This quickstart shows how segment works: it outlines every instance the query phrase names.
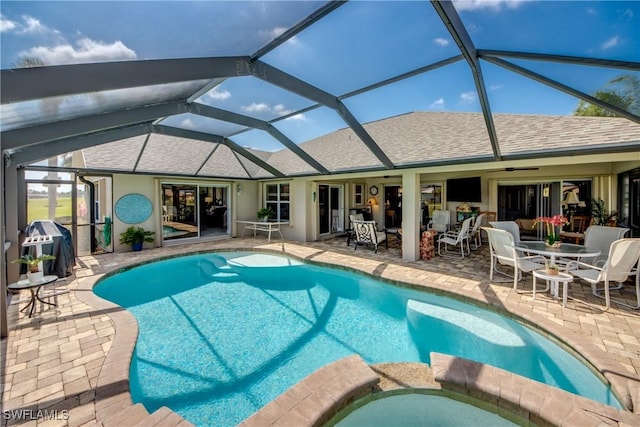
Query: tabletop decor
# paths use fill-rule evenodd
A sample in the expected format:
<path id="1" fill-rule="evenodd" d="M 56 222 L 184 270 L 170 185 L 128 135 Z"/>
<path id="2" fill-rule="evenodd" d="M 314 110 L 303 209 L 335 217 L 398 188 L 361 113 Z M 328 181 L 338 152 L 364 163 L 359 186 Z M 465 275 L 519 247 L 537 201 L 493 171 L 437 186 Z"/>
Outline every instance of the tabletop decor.
<path id="1" fill-rule="evenodd" d="M 267 208 L 262 208 L 257 211 L 257 215 L 259 219 L 263 222 L 267 222 L 269 218 L 275 217 L 275 211 L 270 207 L 265 207 Z"/>
<path id="2" fill-rule="evenodd" d="M 547 275 L 552 276 L 557 276 L 559 272 L 559 267 L 557 264 L 549 262 L 547 262 L 545 268 Z"/>
<path id="3" fill-rule="evenodd" d="M 564 216 L 560 214 L 549 217 L 537 217 L 534 221 L 532 227 L 535 228 L 540 222 L 546 226 L 546 235 L 545 242 L 550 246 L 558 246 L 560 243 L 559 229 L 563 226 L 569 223 L 568 219 Z"/>
<path id="4" fill-rule="evenodd" d="M 56 257 L 52 255 L 45 254 L 35 257 L 30 254 L 26 254 L 17 259 L 11 262 L 16 263 L 23 264 L 27 265 L 27 276 L 31 283 L 36 283 L 44 277 L 44 271 L 40 270 L 39 266 L 42 262 L 56 259 Z"/>

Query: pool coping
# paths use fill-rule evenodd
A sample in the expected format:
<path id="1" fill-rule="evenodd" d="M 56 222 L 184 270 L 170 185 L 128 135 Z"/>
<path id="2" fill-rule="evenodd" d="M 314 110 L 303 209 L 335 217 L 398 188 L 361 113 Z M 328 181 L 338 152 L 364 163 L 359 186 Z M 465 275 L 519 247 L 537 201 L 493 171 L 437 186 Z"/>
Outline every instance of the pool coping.
<path id="1" fill-rule="evenodd" d="M 472 405 L 520 425 L 597 427 L 603 425 L 604 420 L 620 425 L 637 425 L 638 416 L 494 367 L 458 357 L 430 352 L 431 367 L 425 364 L 409 363 L 410 367 L 422 365 L 423 369 L 432 371 L 434 384 L 426 385 L 414 380 L 415 369 L 397 370 L 395 375 L 400 385 L 383 387 L 379 385 L 382 373 L 376 369 L 377 365 L 368 366 L 359 355 L 349 356 L 322 367 L 303 379 L 241 423 L 238 427 L 297 426 L 332 426 L 351 412 L 381 397 L 411 393 L 439 395 Z"/>
<path id="2" fill-rule="evenodd" d="M 496 301 L 486 297 L 480 299 L 474 295 L 463 293 L 463 289 L 452 288 L 444 281 L 428 281 L 430 274 L 436 278 L 437 274 L 414 269 L 410 266 L 389 264 L 381 272 L 379 267 L 382 262 L 301 246 L 291 243 L 277 243 L 245 248 L 231 246 L 195 251 L 184 248 L 184 252 L 140 262 L 132 262 L 121 266 L 108 273 L 78 278 L 78 285 L 74 291 L 79 300 L 107 314 L 114 323 L 115 338 L 98 377 L 99 393 L 96 393 L 96 421 L 110 426 L 109 419 L 119 412 L 134 405 L 129 390 L 129 369 L 138 333 L 138 326 L 134 316 L 124 309 L 95 295 L 92 287 L 104 277 L 148 262 L 202 253 L 238 251 L 253 251 L 286 255 L 309 263 L 362 273 L 388 283 L 420 290 L 426 290 L 462 301 L 478 305 L 522 321 L 531 327 L 555 339 L 578 354 L 585 360 L 610 383 L 612 389 L 623 405 L 633 414 L 640 414 L 640 378 L 623 370 L 615 359 L 582 337 L 568 330 L 563 331 L 561 338 L 552 332 L 559 326 L 541 315 L 535 313 L 517 312 L 517 305 L 510 307 L 510 301 Z M 415 270 L 417 279 L 406 282 L 400 282 L 393 277 L 409 277 L 398 272 Z M 181 418 L 173 425 L 191 425 Z M 555 391 L 555 387 L 544 386 Z M 428 286 L 421 282 L 429 282 Z"/>

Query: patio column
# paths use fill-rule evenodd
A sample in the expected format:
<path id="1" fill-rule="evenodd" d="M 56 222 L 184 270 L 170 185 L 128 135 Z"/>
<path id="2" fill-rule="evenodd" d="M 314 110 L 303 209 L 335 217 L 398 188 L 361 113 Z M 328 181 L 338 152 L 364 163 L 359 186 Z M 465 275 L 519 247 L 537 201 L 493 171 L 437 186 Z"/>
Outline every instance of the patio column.
<path id="1" fill-rule="evenodd" d="M 419 235 L 420 213 L 420 175 L 417 173 L 407 173 L 402 174 L 402 189 L 403 193 L 402 198 L 402 257 L 404 261 L 415 261 L 419 259 Z"/>
<path id="2" fill-rule="evenodd" d="M 6 166 L 7 160 L 3 158 L 2 165 L 2 174 L 0 174 L 0 186 L 3 190 L 4 199 L 2 204 L 5 208 L 0 215 L 0 224 L 2 224 L 0 235 L 3 245 L 6 243 L 10 245 L 4 254 L 0 266 L 1 275 L 0 280 L 0 336 L 4 337 L 8 334 L 7 319 L 6 291 L 8 283 L 13 283 L 19 279 L 19 265 L 6 262 L 19 258 L 19 236 L 18 213 L 18 171 L 15 165 Z"/>

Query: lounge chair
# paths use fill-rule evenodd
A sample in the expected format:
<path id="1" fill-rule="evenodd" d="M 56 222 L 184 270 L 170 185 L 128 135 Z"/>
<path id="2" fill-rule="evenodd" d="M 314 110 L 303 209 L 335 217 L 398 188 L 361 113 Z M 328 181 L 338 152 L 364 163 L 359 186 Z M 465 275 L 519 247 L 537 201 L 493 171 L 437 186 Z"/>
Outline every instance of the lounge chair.
<path id="1" fill-rule="evenodd" d="M 352 225 L 355 235 L 354 251 L 360 245 L 374 245 L 375 252 L 376 254 L 379 246 L 382 242 L 386 243 L 384 247 L 388 249 L 388 243 L 384 232 L 377 231 L 375 221 L 366 221 L 352 220 Z"/>

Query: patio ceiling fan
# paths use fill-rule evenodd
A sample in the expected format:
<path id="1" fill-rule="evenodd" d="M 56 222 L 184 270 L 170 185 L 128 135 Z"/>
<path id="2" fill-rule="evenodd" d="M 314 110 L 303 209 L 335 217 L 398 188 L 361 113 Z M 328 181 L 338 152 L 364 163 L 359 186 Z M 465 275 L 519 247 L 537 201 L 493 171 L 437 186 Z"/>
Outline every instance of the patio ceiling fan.
<path id="1" fill-rule="evenodd" d="M 533 170 L 537 170 L 540 168 L 538 167 L 506 167 L 506 168 L 490 170 L 487 172 L 499 172 L 503 171 L 510 172 L 516 171 Z"/>

